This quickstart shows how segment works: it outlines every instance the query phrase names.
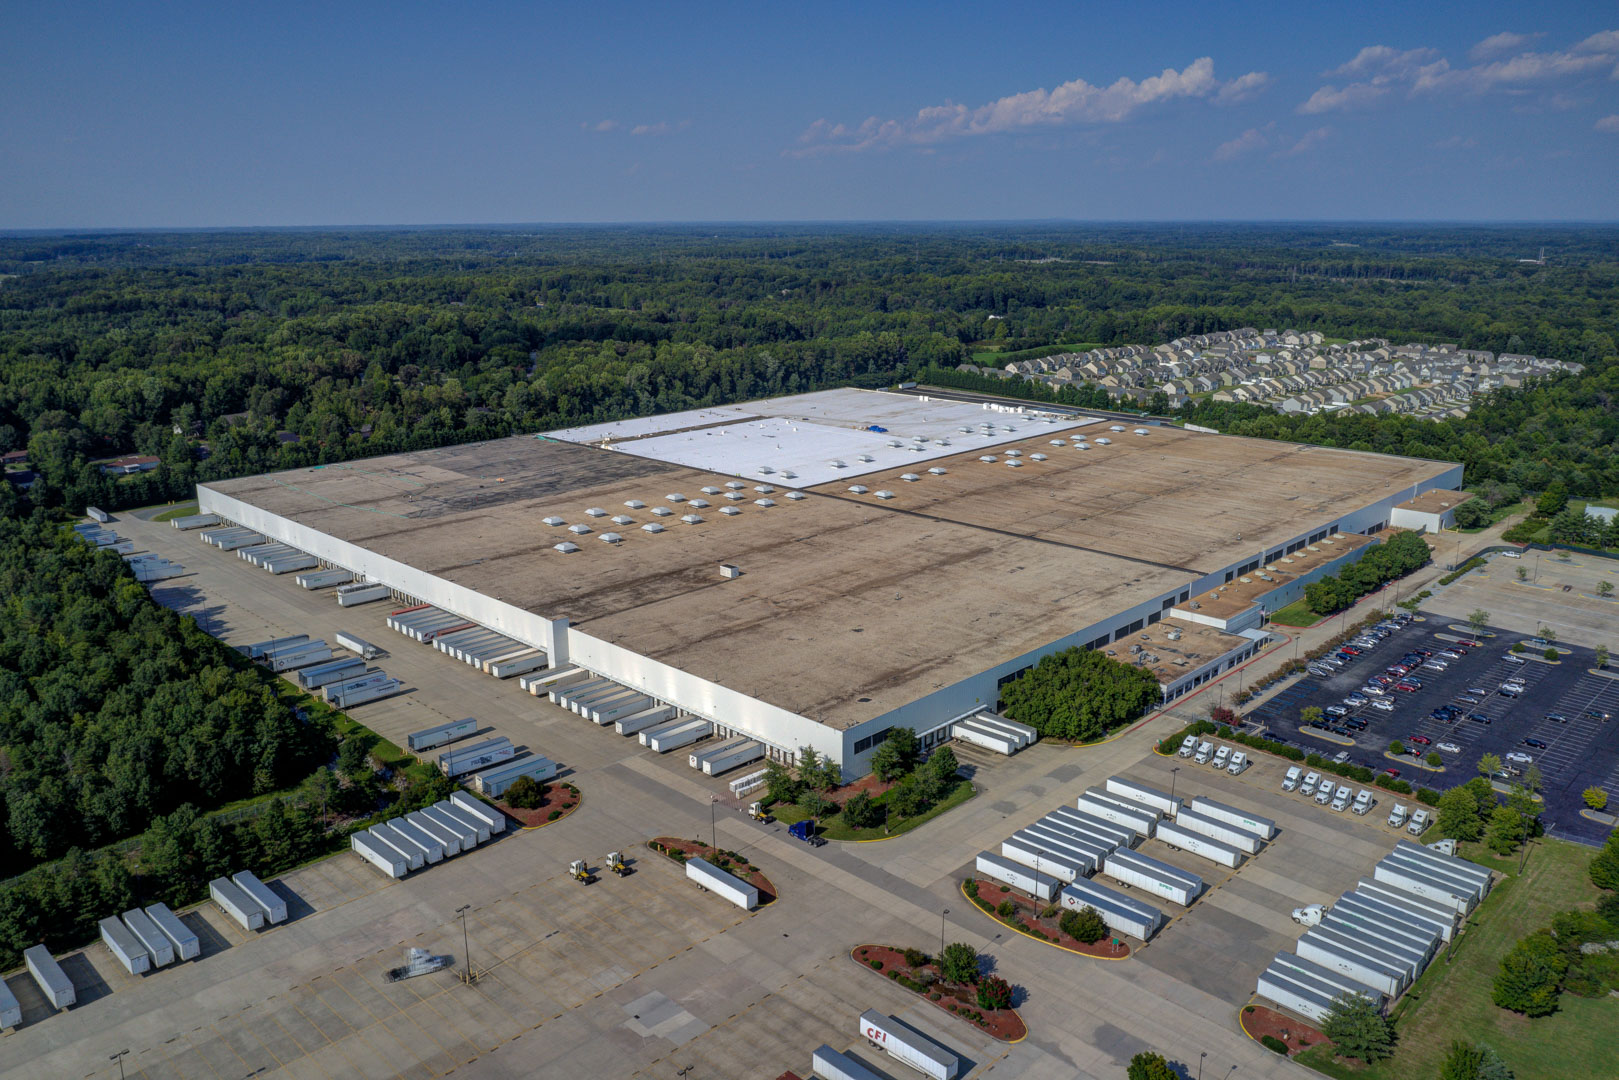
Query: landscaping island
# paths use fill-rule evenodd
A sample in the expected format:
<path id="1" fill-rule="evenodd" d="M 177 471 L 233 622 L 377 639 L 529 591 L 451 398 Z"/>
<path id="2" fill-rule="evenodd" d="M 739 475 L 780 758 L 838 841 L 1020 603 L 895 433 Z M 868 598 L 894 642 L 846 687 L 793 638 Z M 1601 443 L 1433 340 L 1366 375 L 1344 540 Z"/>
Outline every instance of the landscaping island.
<path id="1" fill-rule="evenodd" d="M 648 841 L 648 847 L 678 863 L 684 864 L 690 857 L 698 857 L 755 887 L 758 891 L 760 908 L 773 902 L 778 894 L 773 884 L 766 875 L 737 852 L 723 849 L 719 850 L 700 841 L 661 836 Z"/>
<path id="2" fill-rule="evenodd" d="M 1243 1008 L 1239 1020 L 1243 1029 L 1250 1037 L 1276 1052 L 1290 1056 L 1311 1046 L 1323 1046 L 1330 1052 L 1331 1043 L 1318 1029 L 1305 1022 L 1263 1005 L 1252 1004 Z"/>
<path id="3" fill-rule="evenodd" d="M 1062 911 L 1055 904 L 1045 905 L 1013 891 L 1003 884 L 982 879 L 969 879 L 962 884 L 962 891 L 980 910 L 1018 931 L 1061 949 L 1099 959 L 1125 959 L 1131 954 L 1129 945 L 1101 926 L 1099 936 L 1088 942 L 1082 939 L 1090 934 L 1082 931 L 1078 938 L 1068 931 L 1075 929 L 1076 923 L 1070 918 L 1068 929 L 1063 928 L 1064 915 L 1074 916 L 1078 913 Z M 1098 932 L 1094 924 L 1090 933 Z"/>
<path id="4" fill-rule="evenodd" d="M 582 795 L 577 787 L 571 783 L 534 784 L 540 791 L 536 797 L 516 797 L 525 805 L 518 805 L 513 801 L 513 791 L 527 792 L 527 784 L 520 788 L 517 783 L 509 787 L 504 799 L 491 799 L 492 804 L 510 817 L 520 822 L 522 829 L 539 828 L 564 818 L 578 808 L 582 801 Z"/>
<path id="5" fill-rule="evenodd" d="M 980 1030 L 1003 1042 L 1017 1042 L 1028 1036 L 1027 1026 L 1017 1011 L 1008 1004 L 999 1008 L 983 1005 L 982 990 L 987 987 L 991 998 L 998 992 L 1010 999 L 1010 987 L 994 975 L 971 981 L 949 981 L 942 976 L 938 960 L 913 949 L 905 950 L 885 945 L 867 944 L 855 947 L 850 954 L 855 962 L 885 976 L 945 1011 L 972 1024 Z"/>

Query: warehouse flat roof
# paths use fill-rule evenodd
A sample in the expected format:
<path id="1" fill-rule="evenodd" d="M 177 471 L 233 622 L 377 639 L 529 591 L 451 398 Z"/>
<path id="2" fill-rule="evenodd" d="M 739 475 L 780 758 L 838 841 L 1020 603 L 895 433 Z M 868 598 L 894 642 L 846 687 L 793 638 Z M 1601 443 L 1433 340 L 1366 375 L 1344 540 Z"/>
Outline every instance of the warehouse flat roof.
<path id="1" fill-rule="evenodd" d="M 1190 597 L 1188 605 L 1197 602 L 1199 612 L 1212 618 L 1228 619 L 1246 610 L 1266 594 L 1281 588 L 1322 565 L 1375 542 L 1374 538 L 1357 534 L 1336 533 L 1290 555 L 1284 556 L 1228 583 Z"/>
<path id="2" fill-rule="evenodd" d="M 1395 508 L 1434 514 L 1442 513 L 1473 497 L 1473 493 L 1459 490 L 1432 490 L 1398 504 Z"/>
<path id="3" fill-rule="evenodd" d="M 1107 653 L 1120 661 L 1148 667 L 1165 687 L 1208 663 L 1249 644 L 1251 639 L 1221 631 L 1210 626 L 1171 618 L 1165 618 L 1108 646 Z"/>
<path id="4" fill-rule="evenodd" d="M 899 479 L 900 467 L 861 478 L 863 497 L 830 483 L 793 499 L 780 479 L 726 475 L 546 437 L 518 437 L 202 485 L 547 618 L 564 615 L 581 631 L 838 728 L 859 723 L 1188 583 L 1193 577 L 1323 521 L 1334 504 L 1358 508 L 1393 487 L 1426 480 L 1447 465 L 1154 428 L 1151 437 L 1115 436 L 1115 447 L 1075 450 L 1014 468 L 980 463 L 975 452 L 932 459 L 942 476 L 917 467 L 914 483 Z M 1032 453 L 1050 447 L 1043 436 L 1003 446 Z M 737 564 L 741 577 L 721 579 L 720 563 Z M 565 540 L 580 545 L 571 555 L 553 549 Z"/>

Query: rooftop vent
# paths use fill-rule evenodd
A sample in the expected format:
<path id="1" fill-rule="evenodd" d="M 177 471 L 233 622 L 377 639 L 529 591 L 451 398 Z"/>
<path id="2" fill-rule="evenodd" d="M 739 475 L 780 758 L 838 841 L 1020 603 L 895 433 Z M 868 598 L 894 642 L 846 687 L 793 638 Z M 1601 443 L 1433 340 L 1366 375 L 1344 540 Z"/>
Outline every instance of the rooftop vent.
<path id="1" fill-rule="evenodd" d="M 711 485 L 701 488 L 702 494 L 714 495 L 720 493 L 722 489 L 716 486 Z"/>
<path id="2" fill-rule="evenodd" d="M 937 444 L 942 447 L 947 447 L 951 445 L 949 438 L 941 438 L 936 440 Z"/>
<path id="3" fill-rule="evenodd" d="M 679 493 L 670 493 L 665 497 L 668 502 L 675 503 L 680 503 L 686 501 L 686 496 Z"/>
<path id="4" fill-rule="evenodd" d="M 737 506 L 728 505 L 720 508 L 720 513 L 729 517 L 738 515 L 742 512 Z"/>
<path id="5" fill-rule="evenodd" d="M 733 480 L 726 482 L 726 488 L 734 491 L 743 489 L 746 485 L 742 482 Z"/>
<path id="6" fill-rule="evenodd" d="M 884 499 L 892 499 L 894 496 L 893 492 L 888 490 L 879 490 L 874 493 L 877 498 Z"/>
<path id="7" fill-rule="evenodd" d="M 854 494 L 861 495 L 866 494 L 869 489 L 863 485 L 853 485 L 848 488 L 848 491 Z"/>
<path id="8" fill-rule="evenodd" d="M 754 499 L 755 505 L 765 508 L 773 507 L 776 505 L 775 501 L 769 498 Z"/>
<path id="9" fill-rule="evenodd" d="M 766 484 L 755 486 L 754 491 L 760 494 L 773 494 L 776 490 L 773 486 Z"/>
<path id="10" fill-rule="evenodd" d="M 702 523 L 703 518 L 694 513 L 692 514 L 683 515 L 681 519 L 684 523 L 692 525 Z"/>
<path id="11" fill-rule="evenodd" d="M 710 504 L 707 500 L 699 498 L 694 498 L 688 501 L 688 506 L 699 509 L 708 507 Z"/>
<path id="12" fill-rule="evenodd" d="M 1199 602 L 1195 601 L 1191 601 L 1188 606 L 1192 610 L 1199 610 L 1200 606 Z"/>
<path id="13" fill-rule="evenodd" d="M 566 541 L 553 546 L 555 550 L 564 554 L 576 552 L 580 550 L 579 546 L 572 542 Z"/>
<path id="14" fill-rule="evenodd" d="M 612 518 L 614 524 L 622 526 L 629 525 L 634 523 L 634 519 L 627 515 L 617 515 Z"/>
<path id="15" fill-rule="evenodd" d="M 720 564 L 720 576 L 725 579 L 734 579 L 740 577 L 742 572 L 739 566 L 732 564 Z"/>
<path id="16" fill-rule="evenodd" d="M 586 535 L 593 531 L 588 525 L 580 524 L 569 526 L 569 531 L 577 535 Z"/>
<path id="17" fill-rule="evenodd" d="M 992 455 L 982 455 L 979 460 L 986 463 L 995 463 L 998 459 Z"/>
<path id="18" fill-rule="evenodd" d="M 608 532 L 600 535 L 599 540 L 612 544 L 617 544 L 622 542 L 623 538 L 620 534 L 613 532 Z"/>
<path id="19" fill-rule="evenodd" d="M 774 467 L 767 465 L 761 465 L 757 467 L 757 472 L 762 475 L 772 475 L 775 471 Z"/>
<path id="20" fill-rule="evenodd" d="M 657 516 L 664 517 L 670 516 L 673 514 L 673 510 L 667 507 L 660 506 L 652 509 L 651 513 Z"/>
<path id="21" fill-rule="evenodd" d="M 1015 468 L 1022 467 L 1024 463 L 1021 460 L 1013 458 L 1006 461 L 1006 466 Z"/>
<path id="22" fill-rule="evenodd" d="M 725 499 L 733 502 L 742 500 L 747 497 L 744 493 L 737 491 L 730 491 L 725 494 Z"/>
<path id="23" fill-rule="evenodd" d="M 646 524 L 641 527 L 643 532 L 652 533 L 659 533 L 665 531 L 665 527 L 661 524 L 655 522 Z"/>
<path id="24" fill-rule="evenodd" d="M 944 467 L 937 466 L 929 468 L 928 472 L 933 475 L 943 475 L 947 474 L 947 470 Z"/>
<path id="25" fill-rule="evenodd" d="M 1323 539 L 1322 543 L 1326 545 L 1335 545 L 1335 541 L 1331 537 Z"/>
<path id="26" fill-rule="evenodd" d="M 781 470 L 780 476 L 785 479 L 791 479 L 796 478 L 797 474 L 793 470 Z"/>
<path id="27" fill-rule="evenodd" d="M 905 444 L 900 440 L 892 439 L 888 441 L 888 445 L 892 448 L 902 448 Z"/>
<path id="28" fill-rule="evenodd" d="M 901 481 L 912 482 L 919 481 L 920 477 L 918 474 L 912 473 L 905 473 L 900 476 Z"/>
<path id="29" fill-rule="evenodd" d="M 605 509 L 598 507 L 592 507 L 585 511 L 587 515 L 596 518 L 604 517 L 608 514 Z"/>
<path id="30" fill-rule="evenodd" d="M 565 524 L 565 519 L 559 516 L 552 515 L 544 518 L 542 523 L 548 526 L 559 526 Z"/>
<path id="31" fill-rule="evenodd" d="M 1261 580 L 1263 580 L 1268 582 L 1276 580 L 1270 575 L 1265 573 L 1261 573 L 1258 575 Z"/>
<path id="32" fill-rule="evenodd" d="M 831 467 L 839 469 L 847 467 L 844 461 L 837 459 L 831 459 L 828 463 Z"/>
<path id="33" fill-rule="evenodd" d="M 1030 455 L 1032 461 L 1043 461 L 1047 460 L 1047 455 L 1037 452 Z"/>
<path id="34" fill-rule="evenodd" d="M 1057 447 L 1062 447 L 1067 445 L 1067 441 L 1062 439 L 1050 440 L 1050 445 Z"/>
<path id="35" fill-rule="evenodd" d="M 627 508 L 638 510 L 644 509 L 646 504 L 642 501 L 637 499 L 627 500 L 624 504 Z"/>
<path id="36" fill-rule="evenodd" d="M 1022 454 L 1022 450 L 1012 449 L 1006 450 L 1006 456 L 1011 457 L 1020 457 Z"/>
<path id="37" fill-rule="evenodd" d="M 859 460 L 863 463 L 872 463 L 874 460 L 873 456 L 869 454 L 859 454 Z"/>
<path id="38" fill-rule="evenodd" d="M 1290 557 L 1285 557 L 1280 560 L 1282 564 L 1291 564 L 1294 560 Z"/>
<path id="39" fill-rule="evenodd" d="M 963 434 L 971 434 L 974 430 L 970 427 L 964 427 L 966 426 L 958 428 L 958 431 Z"/>
<path id="40" fill-rule="evenodd" d="M 1318 552 L 1320 550 L 1318 546 L 1312 544 L 1307 547 L 1306 550 L 1314 552 Z"/>
<path id="41" fill-rule="evenodd" d="M 927 437 L 922 435 L 912 436 L 912 441 L 920 443 L 924 443 L 928 441 Z"/>
<path id="42" fill-rule="evenodd" d="M 1133 434 L 1140 436 L 1145 436 L 1149 434 L 1149 430 L 1145 428 L 1133 428 Z"/>
<path id="43" fill-rule="evenodd" d="M 797 491 L 788 491 L 785 495 L 786 498 L 790 500 L 797 501 L 803 500 L 805 497 L 804 493 Z"/>
<path id="44" fill-rule="evenodd" d="M 1095 440 L 1098 445 L 1111 445 L 1111 440 L 1107 438 L 1103 437 Z"/>
<path id="45" fill-rule="evenodd" d="M 1115 425 L 1110 425 L 1109 430 L 1113 432 L 1122 432 L 1126 430 L 1123 425 L 1113 424 Z"/>
<path id="46" fill-rule="evenodd" d="M 1247 584 L 1252 583 L 1252 578 L 1245 576 L 1239 579 L 1240 583 Z"/>
<path id="47" fill-rule="evenodd" d="M 1088 450 L 1092 448 L 1089 443 L 1081 442 L 1077 442 L 1073 444 L 1077 449 L 1084 450 Z"/>

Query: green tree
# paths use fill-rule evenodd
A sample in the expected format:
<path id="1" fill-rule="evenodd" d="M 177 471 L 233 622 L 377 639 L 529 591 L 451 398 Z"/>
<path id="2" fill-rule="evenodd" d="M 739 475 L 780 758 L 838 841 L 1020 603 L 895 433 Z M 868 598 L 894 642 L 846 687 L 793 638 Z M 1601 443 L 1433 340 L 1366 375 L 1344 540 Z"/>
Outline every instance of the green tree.
<path id="1" fill-rule="evenodd" d="M 979 972 L 979 961 L 977 952 L 973 947 L 965 943 L 951 943 L 945 947 L 940 957 L 939 966 L 942 978 L 951 983 L 964 985 L 977 982 Z"/>
<path id="2" fill-rule="evenodd" d="M 1605 645 L 1598 645 L 1595 649 L 1595 661 L 1596 665 L 1599 670 L 1607 668 L 1610 657 L 1609 648 Z"/>
<path id="3" fill-rule="evenodd" d="M 1388 752 L 1397 755 L 1403 755 L 1406 749 L 1402 740 L 1392 740 L 1388 747 Z"/>
<path id="4" fill-rule="evenodd" d="M 1013 992 L 1009 983 L 1002 976 L 990 975 L 980 981 L 977 988 L 976 998 L 979 1008 L 994 1011 L 1011 1007 Z"/>
<path id="5" fill-rule="evenodd" d="M 1478 1080 L 1478 1075 L 1484 1059 L 1481 1048 L 1460 1040 L 1453 1040 L 1440 1073 L 1440 1080 Z"/>
<path id="6" fill-rule="evenodd" d="M 919 744 L 913 729 L 900 727 L 890 730 L 884 741 L 871 756 L 870 765 L 873 772 L 884 782 L 894 780 L 913 771 L 916 766 L 919 754 Z"/>
<path id="7" fill-rule="evenodd" d="M 1482 609 L 1475 609 L 1469 615 L 1467 621 L 1471 630 L 1475 636 L 1481 634 L 1490 621 L 1491 613 Z"/>
<path id="8" fill-rule="evenodd" d="M 1448 789 L 1440 798 L 1436 821 L 1437 828 L 1442 836 L 1464 841 L 1477 840 L 1481 834 L 1482 827 L 1478 805 L 1472 793 L 1464 787 Z"/>
<path id="9" fill-rule="evenodd" d="M 1511 806 L 1499 805 L 1490 815 L 1484 834 L 1484 840 L 1487 846 L 1498 855 L 1507 855 L 1516 850 L 1525 833 L 1525 821 Z"/>
<path id="10" fill-rule="evenodd" d="M 809 789 L 802 793 L 797 804 L 802 811 L 809 817 L 817 819 L 823 819 L 838 811 L 838 805 L 819 791 L 814 789 Z"/>
<path id="11" fill-rule="evenodd" d="M 1608 802 L 1607 792 L 1601 788 L 1593 786 L 1584 790 L 1582 797 L 1587 807 L 1594 811 L 1600 812 L 1604 810 Z"/>
<path id="12" fill-rule="evenodd" d="M 1522 939 L 1503 958 L 1493 985 L 1492 999 L 1497 1006 L 1531 1017 L 1548 1016 L 1556 1010 L 1562 980 L 1568 969 L 1568 961 L 1549 931 L 1541 930 Z"/>
<path id="13" fill-rule="evenodd" d="M 783 763 L 773 760 L 767 760 L 764 769 L 765 773 L 764 782 L 766 797 L 770 803 L 786 805 L 795 803 L 802 792 L 803 785 Z"/>
<path id="14" fill-rule="evenodd" d="M 546 786 L 531 777 L 525 776 L 517 779 L 508 785 L 504 792 L 504 802 L 511 807 L 523 809 L 533 809 L 542 806 L 546 792 Z"/>
<path id="15" fill-rule="evenodd" d="M 1065 910 L 1059 920 L 1059 926 L 1063 933 L 1084 944 L 1094 944 L 1108 935 L 1108 929 L 1101 915 L 1094 908 L 1087 905 L 1080 909 Z"/>
<path id="16" fill-rule="evenodd" d="M 1425 755 L 1425 762 L 1429 767 L 1437 768 L 1442 765 L 1442 758 L 1440 754 L 1436 752 L 1431 751 Z"/>
<path id="17" fill-rule="evenodd" d="M 940 746 L 933 751 L 926 763 L 927 771 L 944 784 L 954 780 L 960 766 L 956 756 L 950 746 Z"/>
<path id="18" fill-rule="evenodd" d="M 1498 754 L 1486 753 L 1479 758 L 1477 770 L 1482 777 L 1492 778 L 1502 769 L 1503 763 L 1502 759 Z"/>
<path id="19" fill-rule="evenodd" d="M 1505 1063 L 1494 1049 L 1486 1044 L 1479 1044 L 1482 1059 L 1477 1072 L 1477 1080 L 1514 1080 L 1513 1072 Z"/>
<path id="20" fill-rule="evenodd" d="M 1568 503 L 1568 493 L 1566 488 L 1560 482 L 1547 488 L 1539 497 L 1536 504 L 1536 515 L 1543 517 L 1551 517 L 1563 511 Z"/>
<path id="21" fill-rule="evenodd" d="M 1368 1063 L 1374 1063 L 1391 1055 L 1393 1050 L 1394 1034 L 1393 1027 L 1378 1005 L 1368 998 L 1357 994 L 1344 994 L 1334 1000 L 1322 1025 L 1322 1033 L 1336 1044 L 1337 1052 L 1343 1056 L 1359 1058 Z"/>
<path id="22" fill-rule="evenodd" d="M 1611 832 L 1604 844 L 1592 861 L 1588 871 L 1591 881 L 1600 889 L 1619 892 L 1619 832 Z"/>
<path id="23" fill-rule="evenodd" d="M 1179 1074 L 1174 1071 L 1163 1056 L 1155 1052 L 1141 1051 L 1133 1056 L 1127 1067 L 1127 1080 L 1179 1080 Z"/>
<path id="24" fill-rule="evenodd" d="M 884 808 L 874 802 L 866 792 L 861 791 L 849 798 L 844 805 L 841 814 L 843 822 L 852 829 L 862 829 L 874 827 L 881 824 L 884 816 Z"/>
<path id="25" fill-rule="evenodd" d="M 1491 510 L 1483 499 L 1470 499 L 1457 505 L 1454 511 L 1454 520 L 1458 528 L 1469 529 L 1481 528 L 1490 524 L 1492 517 Z"/>
<path id="26" fill-rule="evenodd" d="M 905 778 L 888 791 L 886 802 L 893 815 L 899 818 L 908 818 L 922 813 L 930 807 L 924 786 L 914 774 Z"/>
<path id="27" fill-rule="evenodd" d="M 1323 720 L 1324 716 L 1323 710 L 1317 706 L 1307 706 L 1301 710 L 1300 717 L 1301 723 L 1305 726 L 1310 726 Z"/>
<path id="28" fill-rule="evenodd" d="M 1610 598 L 1614 591 L 1614 585 L 1610 582 L 1606 580 L 1600 580 L 1596 586 L 1598 595 L 1604 598 Z"/>
<path id="29" fill-rule="evenodd" d="M 1528 569 L 1520 565 L 1515 570 L 1516 579 L 1520 582 L 1526 582 L 1529 575 Z"/>
<path id="30" fill-rule="evenodd" d="M 1008 716 L 1035 728 L 1042 735 L 1071 741 L 1092 741 L 1141 715 L 1146 709 L 1162 700 L 1157 677 L 1149 670 L 1114 660 L 1099 650 L 1074 648 L 1047 655 L 1022 677 L 1006 685 L 1002 691 Z"/>

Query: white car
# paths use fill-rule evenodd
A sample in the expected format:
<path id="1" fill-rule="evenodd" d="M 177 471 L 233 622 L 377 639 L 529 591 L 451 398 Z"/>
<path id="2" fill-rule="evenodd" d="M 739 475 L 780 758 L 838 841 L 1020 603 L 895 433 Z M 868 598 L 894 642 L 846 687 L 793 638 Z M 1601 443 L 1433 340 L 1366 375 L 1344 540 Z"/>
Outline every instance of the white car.
<path id="1" fill-rule="evenodd" d="M 1386 712 L 1393 712 L 1396 708 L 1395 702 L 1387 698 L 1381 698 L 1371 702 L 1371 707 Z"/>
<path id="2" fill-rule="evenodd" d="M 1525 753 L 1514 751 L 1505 755 L 1505 759 L 1516 763 L 1529 764 L 1533 762 L 1533 757 Z"/>
<path id="3" fill-rule="evenodd" d="M 1503 551 L 1501 553 L 1502 557 L 1512 559 L 1521 559 L 1521 553 L 1514 551 Z"/>
<path id="4" fill-rule="evenodd" d="M 1436 750 L 1447 753 L 1459 753 L 1461 748 L 1452 742 L 1442 742 L 1435 746 Z"/>

